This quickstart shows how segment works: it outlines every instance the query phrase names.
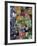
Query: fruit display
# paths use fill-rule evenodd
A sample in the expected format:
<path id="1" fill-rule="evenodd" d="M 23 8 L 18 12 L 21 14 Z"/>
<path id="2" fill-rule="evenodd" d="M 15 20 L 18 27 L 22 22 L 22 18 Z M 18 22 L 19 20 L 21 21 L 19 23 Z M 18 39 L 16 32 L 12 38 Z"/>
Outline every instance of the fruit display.
<path id="1" fill-rule="evenodd" d="M 16 39 L 31 39 L 32 37 L 32 8 L 30 7 L 16 6 L 15 7 L 13 6 L 12 5 L 10 12 L 11 12 L 10 17 L 10 38 L 11 40 Z"/>

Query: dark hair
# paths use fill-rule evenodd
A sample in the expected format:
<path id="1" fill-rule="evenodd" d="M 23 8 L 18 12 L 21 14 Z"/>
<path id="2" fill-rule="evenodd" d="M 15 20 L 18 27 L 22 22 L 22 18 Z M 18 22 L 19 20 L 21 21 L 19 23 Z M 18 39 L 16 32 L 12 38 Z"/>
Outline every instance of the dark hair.
<path id="1" fill-rule="evenodd" d="M 24 12 L 24 9 L 22 9 L 21 12 Z"/>
<path id="2" fill-rule="evenodd" d="M 21 8 L 21 12 L 24 12 L 24 8 L 22 6 Z"/>

